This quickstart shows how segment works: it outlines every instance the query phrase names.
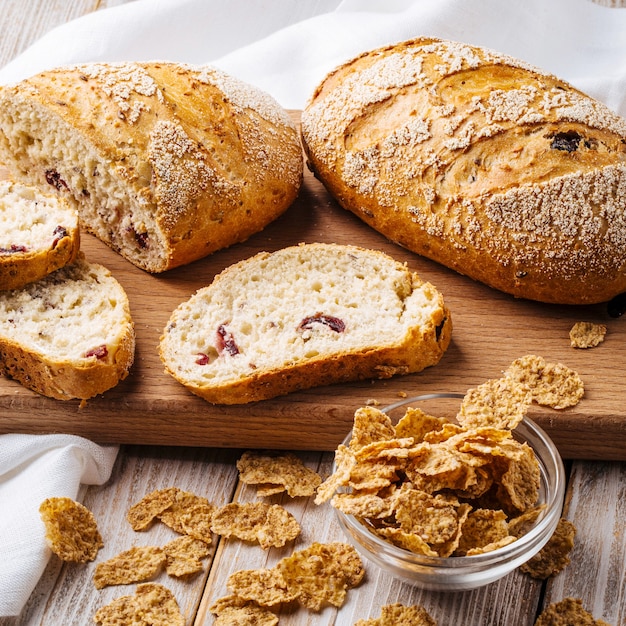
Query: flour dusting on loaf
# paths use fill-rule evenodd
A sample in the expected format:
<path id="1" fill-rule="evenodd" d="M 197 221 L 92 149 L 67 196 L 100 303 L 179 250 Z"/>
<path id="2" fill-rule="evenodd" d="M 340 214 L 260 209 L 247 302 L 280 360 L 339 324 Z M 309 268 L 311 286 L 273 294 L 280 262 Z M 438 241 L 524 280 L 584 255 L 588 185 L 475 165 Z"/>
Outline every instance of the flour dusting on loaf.
<path id="1" fill-rule="evenodd" d="M 135 334 L 127 296 L 122 286 L 102 265 L 88 262 L 81 253 L 74 262 L 21 289 L 0 292 L 0 372 L 20 382 L 26 387 L 46 396 L 63 400 L 76 398 L 85 400 L 110 389 L 127 376 L 134 360 Z"/>
<path id="2" fill-rule="evenodd" d="M 314 92 L 302 115 L 302 138 L 311 167 L 339 202 L 380 232 L 406 247 L 507 293 L 540 301 L 579 304 L 605 301 L 626 290 L 626 120 L 561 80 L 519 60 L 483 48 L 434 39 L 418 39 L 368 52 L 332 71 Z"/>
<path id="3" fill-rule="evenodd" d="M 0 290 L 16 289 L 40 279 L 54 271 L 74 261 L 80 249 L 80 233 L 77 213 L 66 201 L 51 194 L 43 194 L 33 187 L 24 185 L 8 180 L 0 180 Z"/>
<path id="4" fill-rule="evenodd" d="M 15 178 L 56 192 L 76 205 L 82 226 L 137 266 L 151 272 L 161 272 L 192 261 L 247 238 L 281 215 L 296 198 L 302 179 L 302 150 L 295 126 L 283 108 L 267 94 L 211 67 L 169 63 L 127 63 L 79 64 L 43 72 L 17 84 L 0 88 L 0 157 Z"/>
<path id="5" fill-rule="evenodd" d="M 451 333 L 450 314 L 439 291 L 405 266 L 381 252 L 337 244 L 301 244 L 270 253 L 263 252 L 228 268 L 174 311 L 163 333 L 160 344 L 160 355 L 167 371 L 191 391 L 211 402 L 219 404 L 237 404 L 270 398 L 298 390 L 326 384 L 416 372 L 438 363 L 448 346 Z"/>

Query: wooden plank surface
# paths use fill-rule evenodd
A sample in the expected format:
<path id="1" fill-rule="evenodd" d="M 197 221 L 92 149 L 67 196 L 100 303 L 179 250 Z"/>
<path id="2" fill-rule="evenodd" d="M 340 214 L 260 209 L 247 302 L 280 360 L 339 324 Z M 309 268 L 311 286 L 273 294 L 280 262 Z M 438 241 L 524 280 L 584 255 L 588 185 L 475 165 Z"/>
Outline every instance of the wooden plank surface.
<path id="1" fill-rule="evenodd" d="M 316 626 L 351 623 L 351 615 L 375 617 L 383 604 L 394 602 L 422 602 L 441 624 L 463 624 L 467 626 L 532 626 L 537 613 L 548 603 L 569 596 L 582 597 L 587 608 L 613 626 L 626 626 L 625 529 L 626 471 L 623 463 L 573 462 L 568 498 L 567 516 L 579 527 L 570 566 L 548 584 L 544 598 L 541 585 L 515 573 L 483 589 L 465 593 L 441 594 L 420 591 L 369 568 L 367 580 L 338 615 L 328 610 L 319 615 L 303 613 L 281 616 L 281 624 L 304 624 Z M 111 480 L 105 486 L 84 488 L 78 498 L 96 511 L 111 553 L 139 539 L 146 543 L 164 540 L 171 536 L 160 526 L 138 537 L 125 524 L 125 512 L 138 496 L 154 488 L 176 485 L 219 498 L 250 499 L 255 495 L 237 484 L 233 463 L 238 451 L 144 446 L 122 446 Z M 90 610 L 103 605 L 104 598 L 115 597 L 133 591 L 122 587 L 103 595 L 92 586 L 89 566 L 78 569 L 52 560 L 22 616 L 15 618 L 0 618 L 0 626 L 40 626 L 54 624 L 92 624 Z M 175 591 L 185 609 L 187 626 L 203 626 L 214 623 L 207 607 L 224 592 L 224 575 L 236 565 L 248 567 L 265 559 L 276 560 L 277 555 L 251 549 L 232 541 L 218 544 L 208 572 Z M 42 34 L 70 5 L 88 11 L 96 1 L 76 0 L 71 3 L 37 0 L 25 4 L 20 0 L 12 0 L 3 5 L 0 20 L 3 36 L 0 40 L 0 56 L 5 63 L 13 54 L 6 53 L 14 35 L 29 31 L 33 37 Z M 338 536 L 334 516 L 304 500 L 284 503 L 302 518 L 306 537 L 323 541 Z M 571 352 L 562 344 L 567 323 L 556 313 L 546 321 L 545 338 L 559 333 L 559 350 L 568 358 Z M 565 429 L 562 423 L 553 422 L 553 437 L 560 429 L 564 444 L 580 451 L 584 446 L 578 429 Z M 308 465 L 324 472 L 330 469 L 331 454 L 300 453 Z M 601 438 L 606 422 L 620 417 L 613 408 L 594 420 L 593 436 Z M 363 397 L 376 397 L 385 384 L 359 385 Z M 512 321 L 502 321 L 512 333 L 524 330 L 523 314 Z M 464 346 L 456 345 L 454 356 L 467 365 L 473 363 Z M 31 22 L 22 16 L 26 5 L 38 17 L 36 31 L 31 32 Z M 34 414 L 43 427 L 48 403 L 42 402 Z M 597 361 L 606 345 L 577 357 Z M 17 404 L 33 402 L 20 390 L 14 389 Z M 321 390 L 311 396 L 323 407 L 328 390 Z M 598 375 L 589 376 L 590 364 L 585 375 L 591 394 Z M 488 340 L 479 322 L 474 343 Z M 610 395 L 615 408 L 622 387 L 621 383 Z M 493 375 L 501 367 L 500 363 L 483 366 Z M 611 334 L 619 327 L 619 320 L 610 321 Z M 483 372 L 479 369 L 469 378 L 483 378 Z M 616 369 L 622 368 L 620 358 L 615 361 Z M 395 389 L 386 394 L 395 400 Z M 457 328 L 465 316 L 458 315 Z M 533 345 L 541 345 L 538 338 Z"/>
<path id="2" fill-rule="evenodd" d="M 526 354 L 539 354 L 552 361 L 562 362 L 579 372 L 586 385 L 586 397 L 577 407 L 563 411 L 535 410 L 531 414 L 553 436 L 563 455 L 572 458 L 626 459 L 626 422 L 621 391 L 626 362 L 626 326 L 623 319 L 609 318 L 606 305 L 583 307 L 553 306 L 513 299 L 393 244 L 336 204 L 319 182 L 307 171 L 300 196 L 284 215 L 248 241 L 216 253 L 193 264 L 156 276 L 139 270 L 87 234 L 82 245 L 89 259 L 107 265 L 128 292 L 137 332 L 137 357 L 129 377 L 115 388 L 79 407 L 79 401 L 60 402 L 37 395 L 11 380 L 0 379 L 0 432 L 36 433 L 67 432 L 87 437 L 97 442 L 250 447 L 333 450 L 349 430 L 355 409 L 372 399 L 383 406 L 397 401 L 400 396 L 446 391 L 463 392 L 489 378 L 499 376 L 512 360 Z M 159 338 L 173 309 L 227 266 L 263 250 L 273 250 L 303 242 L 317 241 L 356 244 L 385 251 L 440 288 L 451 311 L 454 331 L 451 346 L 439 364 L 423 372 L 382 381 L 368 381 L 317 388 L 266 401 L 240 406 L 214 406 L 191 394 L 164 372 L 157 350 Z M 568 330 L 578 320 L 601 322 L 609 326 L 606 341 L 590 351 L 570 348 Z"/>

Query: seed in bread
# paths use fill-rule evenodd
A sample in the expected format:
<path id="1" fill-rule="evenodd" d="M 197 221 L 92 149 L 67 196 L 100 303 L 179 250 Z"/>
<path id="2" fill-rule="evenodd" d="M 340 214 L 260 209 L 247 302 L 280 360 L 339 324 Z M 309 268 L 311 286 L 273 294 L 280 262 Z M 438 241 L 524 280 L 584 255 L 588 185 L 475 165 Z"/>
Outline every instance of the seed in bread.
<path id="1" fill-rule="evenodd" d="M 567 83 L 521 61 L 482 48 L 454 42 L 422 38 L 370 51 L 332 71 L 317 88 L 302 114 L 302 140 L 312 169 L 342 206 L 397 243 L 468 276 L 514 296 L 555 303 L 578 304 L 603 302 L 626 290 L 626 121 Z"/>
<path id="2" fill-rule="evenodd" d="M 439 362 L 449 344 L 451 333 L 451 318 L 440 292 L 431 284 L 423 281 L 403 264 L 380 252 L 346 245 L 316 243 L 288 247 L 272 253 L 263 252 L 229 267 L 175 310 L 165 328 L 160 341 L 160 355 L 166 370 L 192 392 L 215 404 L 238 404 L 265 399 L 320 385 L 418 372 Z"/>
<path id="3" fill-rule="evenodd" d="M 18 381 L 27 388 L 49 397 L 62 400 L 77 399 L 86 400 L 113 387 L 127 376 L 134 358 L 135 335 L 126 292 L 104 266 L 87 262 L 81 252 L 76 261 L 19 290 L 0 292 L 0 373 Z"/>
<path id="4" fill-rule="evenodd" d="M 0 180 L 0 290 L 16 289 L 35 281 L 74 261 L 80 247 L 80 235 L 77 213 L 66 201 L 51 194 L 40 193 L 35 188 L 7 180 Z"/>
<path id="5" fill-rule="evenodd" d="M 15 178 L 57 192 L 78 208 L 81 225 L 137 266 L 151 272 L 160 272 L 192 261 L 251 236 L 284 212 L 296 197 L 302 178 L 302 151 L 296 128 L 287 113 L 267 94 L 207 66 L 155 63 L 97 63 L 63 67 L 38 74 L 17 84 L 0 88 L 0 157 Z"/>

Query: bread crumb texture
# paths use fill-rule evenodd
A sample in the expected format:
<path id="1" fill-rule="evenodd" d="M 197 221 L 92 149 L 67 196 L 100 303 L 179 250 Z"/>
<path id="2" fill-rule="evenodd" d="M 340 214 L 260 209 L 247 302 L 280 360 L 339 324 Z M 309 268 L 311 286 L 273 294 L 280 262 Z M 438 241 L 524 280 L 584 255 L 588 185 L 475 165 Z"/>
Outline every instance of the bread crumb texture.
<path id="1" fill-rule="evenodd" d="M 422 281 L 404 265 L 379 252 L 334 244 L 301 244 L 270 253 L 261 253 L 228 268 L 209 286 L 200 290 L 174 311 L 161 338 L 160 353 L 167 370 L 176 378 L 207 399 L 226 403 L 247 401 L 326 383 L 370 377 L 382 377 L 419 370 L 438 362 L 448 345 L 450 333 L 450 317 L 441 295 L 431 284 Z"/>
<path id="2" fill-rule="evenodd" d="M 626 120 L 561 80 L 519 60 L 482 48 L 437 39 L 418 39 L 368 52 L 336 69 L 325 78 L 309 101 L 302 116 L 302 133 L 306 152 L 314 170 L 340 203 L 381 232 L 410 249 L 513 295 L 551 302 L 578 303 L 605 301 L 626 289 Z"/>
<path id="3" fill-rule="evenodd" d="M 47 188 L 71 200 L 78 209 L 82 226 L 142 269 L 157 273 L 187 263 L 251 236 L 285 211 L 295 199 L 302 181 L 303 157 L 296 127 L 284 109 L 266 93 L 210 67 L 171 63 L 122 63 L 81 64 L 56 68 L 0 90 L 0 157 L 15 178 Z"/>
<path id="4" fill-rule="evenodd" d="M 127 296 L 123 288 L 107 269 L 100 265 L 87 262 L 81 253 L 76 261 L 21 289 L 0 292 L 0 371 L 38 393 L 60 399 L 80 398 L 86 399 L 110 389 L 127 376 L 134 359 L 135 333 Z"/>

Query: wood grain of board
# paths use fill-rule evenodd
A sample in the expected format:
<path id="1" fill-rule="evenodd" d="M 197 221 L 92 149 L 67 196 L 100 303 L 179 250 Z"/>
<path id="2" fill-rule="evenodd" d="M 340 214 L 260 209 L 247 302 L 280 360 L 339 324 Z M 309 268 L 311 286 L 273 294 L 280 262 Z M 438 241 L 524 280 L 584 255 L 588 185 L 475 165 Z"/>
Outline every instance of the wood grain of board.
<path id="1" fill-rule="evenodd" d="M 355 409 L 372 400 L 384 407 L 402 397 L 435 392 L 461 392 L 499 375 L 515 358 L 534 353 L 574 368 L 585 381 L 586 396 L 577 407 L 562 411 L 533 408 L 530 415 L 551 434 L 564 457 L 591 459 L 626 459 L 626 420 L 623 373 L 626 369 L 626 320 L 609 317 L 606 305 L 583 307 L 550 305 L 514 299 L 415 254 L 386 239 L 339 206 L 307 170 L 300 196 L 284 215 L 252 238 L 194 263 L 160 275 L 151 275 L 139 270 L 89 235 L 84 235 L 82 247 L 89 259 L 107 265 L 128 293 L 137 333 L 136 361 L 128 378 L 115 388 L 79 407 L 79 401 L 62 402 L 42 397 L 7 379 L 0 379 L 0 433 L 39 433 L 62 432 L 81 435 L 100 443 L 115 443 L 333 450 L 350 429 Z M 299 242 L 319 242 L 354 244 L 381 250 L 402 261 L 440 289 L 452 314 L 453 332 L 451 345 L 439 364 L 422 372 L 394 378 L 320 387 L 249 405 L 215 406 L 193 395 L 163 371 L 157 349 L 160 335 L 173 309 L 229 265 L 263 250 L 273 251 Z M 569 329 L 580 320 L 604 323 L 609 329 L 603 344 L 588 351 L 570 348 Z"/>

